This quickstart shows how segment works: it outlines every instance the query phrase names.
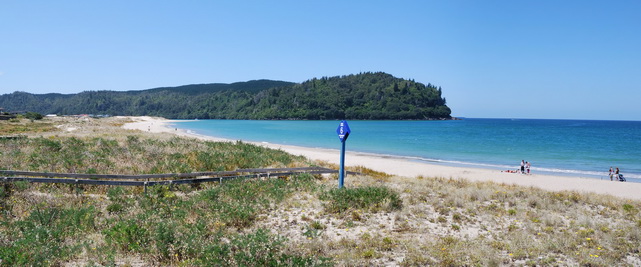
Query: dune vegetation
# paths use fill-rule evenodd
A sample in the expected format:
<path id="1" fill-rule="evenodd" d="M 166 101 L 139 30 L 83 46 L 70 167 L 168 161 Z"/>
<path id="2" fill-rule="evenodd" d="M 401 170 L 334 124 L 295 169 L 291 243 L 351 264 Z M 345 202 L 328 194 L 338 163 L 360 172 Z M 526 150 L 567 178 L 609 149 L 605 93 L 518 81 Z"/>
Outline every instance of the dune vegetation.
<path id="1" fill-rule="evenodd" d="M 641 266 L 641 202 L 603 195 L 572 192 L 552 192 L 527 187 L 435 177 L 395 177 L 359 167 L 351 167 L 362 175 L 348 175 L 343 189 L 337 189 L 336 175 L 313 175 L 305 174 L 267 179 L 252 179 L 190 185 L 151 187 L 145 192 L 139 187 L 14 183 L 3 182 L 0 186 L 0 266 L 100 266 L 117 265 L 142 266 L 507 266 Z M 0 169 L 57 172 L 125 174 L 168 173 L 229 170 L 241 168 L 321 166 L 337 168 L 326 162 L 314 162 L 299 156 L 242 142 L 214 142 L 122 129 L 127 118 L 82 119 L 76 118 L 46 118 L 41 121 L 0 121 L 2 135 L 21 135 L 27 138 L 0 138 Z"/>

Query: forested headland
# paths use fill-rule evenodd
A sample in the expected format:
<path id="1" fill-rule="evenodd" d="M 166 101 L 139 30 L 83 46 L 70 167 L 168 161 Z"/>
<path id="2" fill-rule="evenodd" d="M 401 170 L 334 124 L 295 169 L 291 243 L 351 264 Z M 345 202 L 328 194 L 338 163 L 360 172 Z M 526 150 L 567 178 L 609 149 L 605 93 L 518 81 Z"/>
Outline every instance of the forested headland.
<path id="1" fill-rule="evenodd" d="M 76 114 L 95 114 L 141 116 L 156 116 L 174 119 L 303 119 L 311 120 L 338 119 L 391 120 L 410 120 L 451 119 L 451 113 L 440 87 L 395 77 L 384 72 L 368 72 L 354 75 L 314 78 L 301 83 L 267 80 L 257 80 L 227 84 L 204 84 L 167 87 L 133 91 L 86 91 L 76 94 L 33 94 L 22 92 L 0 95 L 0 106 L 6 110 L 65 115 Z"/>

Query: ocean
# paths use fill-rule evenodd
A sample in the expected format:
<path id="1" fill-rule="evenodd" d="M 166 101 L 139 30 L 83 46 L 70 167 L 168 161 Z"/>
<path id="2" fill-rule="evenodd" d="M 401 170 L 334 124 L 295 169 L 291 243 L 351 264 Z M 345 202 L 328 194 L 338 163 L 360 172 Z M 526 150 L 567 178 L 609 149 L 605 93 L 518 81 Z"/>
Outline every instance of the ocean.
<path id="1" fill-rule="evenodd" d="M 552 120 L 542 119 L 486 119 L 466 118 L 462 120 L 437 121 L 348 121 L 351 132 L 346 142 L 346 150 L 402 157 L 410 160 L 455 166 L 483 168 L 502 170 L 515 170 L 520 167 L 521 159 L 530 162 L 534 173 L 586 177 L 598 179 L 608 179 L 608 168 L 619 168 L 628 182 L 641 182 L 641 121 Z M 198 134 L 231 139 L 319 148 L 340 149 L 341 145 L 336 131 L 340 121 L 263 121 L 241 120 L 194 120 L 174 122 L 173 126 Z"/>

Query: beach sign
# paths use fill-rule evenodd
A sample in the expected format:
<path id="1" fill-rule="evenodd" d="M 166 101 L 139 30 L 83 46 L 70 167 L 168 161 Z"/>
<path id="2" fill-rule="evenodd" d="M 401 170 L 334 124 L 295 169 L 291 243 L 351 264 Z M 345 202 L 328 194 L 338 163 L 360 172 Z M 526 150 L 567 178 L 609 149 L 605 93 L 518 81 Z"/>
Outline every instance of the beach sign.
<path id="1" fill-rule="evenodd" d="M 339 125 L 336 131 L 340 140 L 342 145 L 340 157 L 340 165 L 338 186 L 339 188 L 343 188 L 343 184 L 345 175 L 344 167 L 345 149 L 345 144 L 348 137 L 351 131 L 348 124 L 347 125 L 347 121 L 343 120 L 342 120 Z"/>
<path id="2" fill-rule="evenodd" d="M 351 131 L 348 124 L 347 125 L 347 121 L 343 120 L 342 120 L 339 125 L 339 126 L 336 131 L 341 142 L 344 142 L 348 137 Z"/>

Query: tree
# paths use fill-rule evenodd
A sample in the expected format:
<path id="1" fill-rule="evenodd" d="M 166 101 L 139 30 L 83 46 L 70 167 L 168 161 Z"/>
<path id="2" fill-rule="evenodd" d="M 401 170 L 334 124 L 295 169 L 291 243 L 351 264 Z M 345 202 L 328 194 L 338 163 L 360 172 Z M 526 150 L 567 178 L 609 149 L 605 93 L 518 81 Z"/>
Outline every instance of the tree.
<path id="1" fill-rule="evenodd" d="M 450 110 L 445 104 L 441 88 L 428 83 L 427 85 L 410 80 L 398 78 L 384 72 L 367 72 L 362 74 L 330 77 L 314 78 L 299 84 L 277 81 L 262 80 L 228 84 L 210 84 L 160 88 L 138 91 L 117 92 L 111 91 L 91 91 L 70 95 L 55 94 L 37 95 L 22 92 L 0 95 L 0 106 L 12 110 L 28 110 L 41 113 L 74 114 L 147 115 L 178 119 L 210 118 L 215 119 L 433 119 L 450 118 Z"/>
<path id="2" fill-rule="evenodd" d="M 43 117 L 44 116 L 39 113 L 33 112 L 28 112 L 24 115 L 25 117 L 26 118 L 32 120 L 41 120 Z"/>

